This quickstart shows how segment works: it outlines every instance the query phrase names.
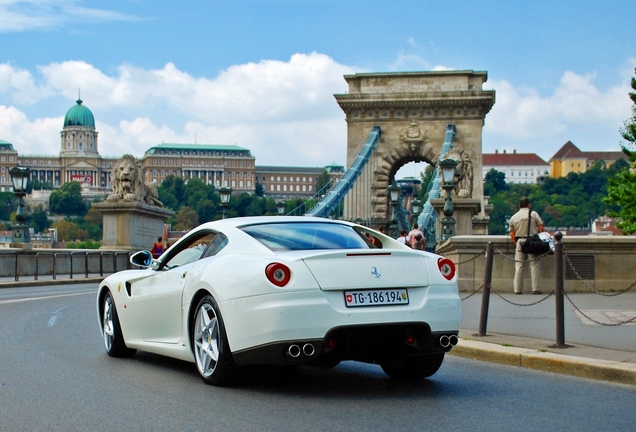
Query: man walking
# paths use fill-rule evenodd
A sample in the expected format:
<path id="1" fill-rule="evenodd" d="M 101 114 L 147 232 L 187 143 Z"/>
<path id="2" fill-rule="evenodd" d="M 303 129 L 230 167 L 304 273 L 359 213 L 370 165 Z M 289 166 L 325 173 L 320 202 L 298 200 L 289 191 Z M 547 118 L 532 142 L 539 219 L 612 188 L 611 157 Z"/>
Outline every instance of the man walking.
<path id="1" fill-rule="evenodd" d="M 515 262 L 514 290 L 515 294 L 522 294 L 523 288 L 523 275 L 526 263 L 530 264 L 532 291 L 533 295 L 542 293 L 538 286 L 539 275 L 538 270 L 539 260 L 533 257 L 528 262 L 528 255 L 521 252 L 521 246 L 528 236 L 532 237 L 540 232 L 544 232 L 544 227 L 543 222 L 537 212 L 533 212 L 530 208 L 530 200 L 526 197 L 522 197 L 519 202 L 519 206 L 520 210 L 512 216 L 509 222 L 511 239 L 516 243 Z M 528 223 L 530 223 L 530 228 L 528 232 Z"/>

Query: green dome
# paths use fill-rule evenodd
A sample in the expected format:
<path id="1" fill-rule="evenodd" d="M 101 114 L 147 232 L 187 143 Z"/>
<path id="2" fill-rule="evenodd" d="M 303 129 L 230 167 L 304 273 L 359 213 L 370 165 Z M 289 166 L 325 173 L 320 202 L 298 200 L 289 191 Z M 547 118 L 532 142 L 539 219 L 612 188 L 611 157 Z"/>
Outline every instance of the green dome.
<path id="1" fill-rule="evenodd" d="M 65 116 L 64 123 L 64 127 L 69 126 L 78 126 L 95 127 L 94 117 L 91 111 L 86 107 L 82 105 L 82 100 L 78 98 L 77 104 L 69 109 Z"/>

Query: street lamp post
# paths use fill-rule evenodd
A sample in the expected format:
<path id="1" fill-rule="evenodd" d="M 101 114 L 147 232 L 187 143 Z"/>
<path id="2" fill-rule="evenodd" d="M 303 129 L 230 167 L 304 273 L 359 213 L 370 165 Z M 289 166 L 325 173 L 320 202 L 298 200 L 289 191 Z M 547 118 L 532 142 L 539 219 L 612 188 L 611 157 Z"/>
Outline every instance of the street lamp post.
<path id="1" fill-rule="evenodd" d="M 453 217 L 452 196 L 451 197 L 452 192 L 455 187 L 454 179 L 455 175 L 455 169 L 458 163 L 457 159 L 451 158 L 440 160 L 439 164 L 442 172 L 442 187 L 446 192 L 446 199 L 443 212 L 446 217 L 441 220 L 442 230 L 442 240 L 446 240 L 455 235 L 455 226 L 456 222 Z"/>
<path id="2" fill-rule="evenodd" d="M 398 237 L 397 228 L 397 215 L 396 209 L 398 202 L 400 190 L 401 190 L 399 186 L 393 184 L 388 187 L 389 198 L 389 202 L 391 207 L 391 215 L 389 227 L 389 235 L 394 238 Z"/>
<path id="3" fill-rule="evenodd" d="M 219 187 L 220 200 L 220 204 L 222 208 L 222 218 L 225 219 L 227 214 L 227 209 L 229 206 L 229 204 L 232 192 L 232 189 L 228 187 L 224 186 L 220 188 Z"/>
<path id="4" fill-rule="evenodd" d="M 411 202 L 411 219 L 413 219 L 417 220 L 417 218 L 420 212 L 421 208 L 421 202 L 417 199 L 413 199 Z M 408 222 L 410 222 L 412 227 L 414 222 L 412 220 Z"/>
<path id="5" fill-rule="evenodd" d="M 28 248 L 30 245 L 30 235 L 29 228 L 25 223 L 26 216 L 24 198 L 27 192 L 27 187 L 30 174 L 30 169 L 27 167 L 22 167 L 18 166 L 10 169 L 9 172 L 13 186 L 13 191 L 18 199 L 18 204 L 16 214 L 16 220 L 17 224 L 13 227 L 12 234 L 12 245 L 15 247 L 19 247 Z"/>
<path id="6" fill-rule="evenodd" d="M 286 203 L 283 201 L 277 201 L 276 204 L 277 212 L 279 216 L 283 216 L 285 213 L 286 207 Z"/>

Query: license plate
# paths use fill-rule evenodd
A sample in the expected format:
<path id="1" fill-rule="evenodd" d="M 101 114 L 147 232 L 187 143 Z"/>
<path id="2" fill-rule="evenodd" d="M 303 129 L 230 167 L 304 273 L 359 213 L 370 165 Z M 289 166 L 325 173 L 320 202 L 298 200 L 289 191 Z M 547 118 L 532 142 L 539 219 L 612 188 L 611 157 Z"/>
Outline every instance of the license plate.
<path id="1" fill-rule="evenodd" d="M 388 290 L 368 290 L 344 291 L 345 305 L 348 307 L 374 306 L 381 305 L 409 305 L 408 291 L 405 289 L 392 289 Z"/>

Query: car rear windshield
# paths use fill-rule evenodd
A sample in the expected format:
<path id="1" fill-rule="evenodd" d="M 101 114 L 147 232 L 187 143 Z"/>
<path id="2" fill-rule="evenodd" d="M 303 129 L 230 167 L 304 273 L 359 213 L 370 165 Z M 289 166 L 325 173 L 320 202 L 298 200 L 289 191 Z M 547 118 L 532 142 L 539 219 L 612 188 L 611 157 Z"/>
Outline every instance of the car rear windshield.
<path id="1" fill-rule="evenodd" d="M 304 222 L 295 222 L 291 223 L 274 223 L 253 225 L 242 227 L 241 229 L 273 251 L 298 250 L 344 249 L 368 249 L 368 245 L 356 231 L 348 226 L 334 223 Z"/>

